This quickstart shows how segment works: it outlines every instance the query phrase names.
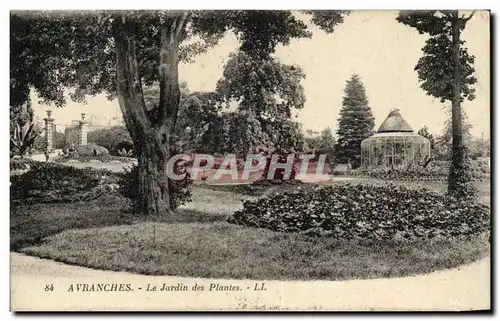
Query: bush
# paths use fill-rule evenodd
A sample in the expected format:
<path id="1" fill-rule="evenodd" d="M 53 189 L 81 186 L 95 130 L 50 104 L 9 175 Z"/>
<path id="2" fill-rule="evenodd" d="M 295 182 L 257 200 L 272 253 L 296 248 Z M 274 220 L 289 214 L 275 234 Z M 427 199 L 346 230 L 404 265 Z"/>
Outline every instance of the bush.
<path id="1" fill-rule="evenodd" d="M 261 180 L 269 180 L 275 182 L 281 182 L 285 180 L 291 180 L 295 180 L 296 175 L 300 168 L 300 164 L 297 156 L 295 157 L 293 166 L 292 167 L 290 175 L 285 179 L 285 169 L 281 168 L 277 168 L 274 173 L 273 179 L 268 179 L 268 176 L 272 159 L 272 154 L 268 154 L 266 158 L 266 164 L 263 171 Z M 277 164 L 283 164 L 287 163 L 287 156 L 289 155 L 283 154 L 278 155 Z"/>
<path id="2" fill-rule="evenodd" d="M 430 163 L 427 167 L 419 166 L 413 166 L 406 168 L 388 168 L 364 169 L 360 168 L 349 171 L 337 169 L 333 171 L 333 175 L 342 175 L 366 177 L 370 177 L 389 180 L 416 181 L 446 181 L 448 177 L 450 162 L 446 161 L 435 161 Z M 490 179 L 490 167 L 484 162 L 472 161 L 469 169 L 472 180 L 477 181 L 481 181 Z"/>
<path id="3" fill-rule="evenodd" d="M 129 163 L 134 161 L 134 160 L 128 157 L 113 156 L 109 155 L 97 156 L 92 156 L 71 156 L 67 157 L 63 156 L 58 156 L 54 158 L 53 159 L 54 162 L 62 163 L 66 163 L 70 160 L 76 160 L 80 162 L 89 162 L 93 160 L 95 160 L 99 161 L 103 163 L 108 163 L 114 161 L 118 161 L 122 163 Z"/>
<path id="4" fill-rule="evenodd" d="M 235 212 L 229 221 L 236 224 L 270 229 L 275 231 L 306 234 L 312 236 L 327 236 L 346 239 L 406 239 L 411 240 L 425 238 L 456 238 L 465 237 L 488 231 L 490 227 L 490 218 L 488 208 L 478 203 L 465 200 L 459 200 L 424 189 L 415 190 L 400 186 L 381 186 L 340 184 L 338 185 L 280 194 L 253 201 L 244 202 L 242 210 Z"/>
<path id="5" fill-rule="evenodd" d="M 109 191 L 117 181 L 116 175 L 108 171 L 89 169 L 80 169 L 55 163 L 37 162 L 30 162 L 30 170 L 23 174 L 19 175 L 11 176 L 10 180 L 11 184 L 10 189 L 11 199 L 14 204 L 19 203 L 43 203 L 72 202 L 80 200 L 89 200 L 98 197 L 103 193 Z"/>
<path id="6" fill-rule="evenodd" d="M 29 159 L 10 159 L 10 171 L 21 171 L 28 170 L 30 169 L 32 164 L 36 162 L 36 161 Z"/>
<path id="7" fill-rule="evenodd" d="M 76 150 L 79 156 L 105 156 L 109 155 L 109 152 L 107 148 L 94 144 L 87 144 L 89 145 L 80 146 L 76 147 Z"/>
<path id="8" fill-rule="evenodd" d="M 114 126 L 107 128 L 103 128 L 88 132 L 88 142 L 107 148 L 111 155 L 118 156 L 118 151 L 124 148 L 128 150 L 133 149 L 133 144 L 130 135 L 126 127 L 122 126 Z"/>

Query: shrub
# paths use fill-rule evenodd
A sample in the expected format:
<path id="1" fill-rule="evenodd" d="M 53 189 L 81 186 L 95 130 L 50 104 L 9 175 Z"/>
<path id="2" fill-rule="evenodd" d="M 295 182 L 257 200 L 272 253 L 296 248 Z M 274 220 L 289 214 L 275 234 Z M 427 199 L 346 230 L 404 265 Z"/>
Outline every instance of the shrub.
<path id="1" fill-rule="evenodd" d="M 32 164 L 36 162 L 36 161 L 29 159 L 10 159 L 10 171 L 21 171 L 28 170 L 30 169 Z"/>
<path id="2" fill-rule="evenodd" d="M 292 167 L 290 175 L 285 179 L 285 169 L 282 168 L 278 168 L 275 170 L 273 178 L 269 180 L 274 182 L 281 182 L 285 180 L 294 180 L 296 175 L 299 170 L 300 165 L 297 155 L 294 160 L 294 163 Z M 272 159 L 272 154 L 266 156 L 266 164 L 263 171 L 261 180 L 268 180 L 268 176 Z M 284 154 L 280 154 L 277 159 L 277 163 L 282 164 L 286 163 L 288 155 Z"/>
<path id="3" fill-rule="evenodd" d="M 459 200 L 424 189 L 415 190 L 393 185 L 384 186 L 340 184 L 311 190 L 300 190 L 244 202 L 242 210 L 235 212 L 229 221 L 236 224 L 270 229 L 275 231 L 306 234 L 312 236 L 327 236 L 348 239 L 356 238 L 369 239 L 406 239 L 411 240 L 423 238 L 460 238 L 489 231 L 489 212 L 487 207 L 478 203 L 465 200 Z"/>
<path id="4" fill-rule="evenodd" d="M 79 156 L 105 156 L 109 155 L 109 150 L 104 147 L 94 144 L 87 144 L 89 145 L 80 146 L 76 147 L 76 150 Z"/>
<path id="5" fill-rule="evenodd" d="M 117 155 L 121 156 L 120 153 L 122 153 L 124 149 L 130 156 L 134 156 L 134 147 L 132 142 L 130 141 L 123 141 L 112 147 L 114 148 L 110 149 L 110 151 L 111 154 L 116 156 Z"/>
<path id="6" fill-rule="evenodd" d="M 417 181 L 446 181 L 448 177 L 450 162 L 446 161 L 434 161 L 426 167 L 420 166 L 412 166 L 405 168 L 385 168 L 367 169 L 359 168 L 350 171 L 337 169 L 333 171 L 333 175 L 342 175 L 368 177 L 390 180 Z M 486 180 L 490 178 L 490 168 L 486 163 L 477 161 L 472 161 L 469 169 L 472 180 L 477 181 Z"/>
<path id="7" fill-rule="evenodd" d="M 65 163 L 69 161 L 70 160 L 76 160 L 80 162 L 89 162 L 93 160 L 97 160 L 103 163 L 108 163 L 113 161 L 117 161 L 123 163 L 129 163 L 134 161 L 135 160 L 127 157 L 112 156 L 110 155 L 96 156 L 92 156 L 94 155 L 90 156 L 71 156 L 67 157 L 63 156 L 58 156 L 52 159 L 55 162 L 61 163 Z"/>
<path id="8" fill-rule="evenodd" d="M 113 126 L 113 127 L 97 129 L 88 133 L 88 142 L 107 148 L 111 155 L 118 156 L 118 151 L 124 148 L 127 150 L 133 149 L 133 144 L 129 133 L 126 127 L 122 126 Z"/>
<path id="9" fill-rule="evenodd" d="M 39 162 L 30 162 L 30 170 L 23 174 L 19 175 L 11 176 L 10 180 L 11 184 L 10 188 L 11 200 L 15 203 L 38 203 L 69 202 L 92 199 L 109 190 L 117 181 L 115 174 L 108 171 L 89 169 L 80 169 L 55 163 Z"/>

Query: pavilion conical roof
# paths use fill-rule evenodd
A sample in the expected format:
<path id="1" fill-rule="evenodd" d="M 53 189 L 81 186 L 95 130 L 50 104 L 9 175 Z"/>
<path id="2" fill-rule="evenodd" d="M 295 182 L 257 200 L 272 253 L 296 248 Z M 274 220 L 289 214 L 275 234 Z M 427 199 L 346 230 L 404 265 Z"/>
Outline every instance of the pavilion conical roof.
<path id="1" fill-rule="evenodd" d="M 377 132 L 379 133 L 392 132 L 413 132 L 413 130 L 408 123 L 404 120 L 399 112 L 399 109 L 392 109 L 389 114 L 385 120 L 380 126 Z"/>

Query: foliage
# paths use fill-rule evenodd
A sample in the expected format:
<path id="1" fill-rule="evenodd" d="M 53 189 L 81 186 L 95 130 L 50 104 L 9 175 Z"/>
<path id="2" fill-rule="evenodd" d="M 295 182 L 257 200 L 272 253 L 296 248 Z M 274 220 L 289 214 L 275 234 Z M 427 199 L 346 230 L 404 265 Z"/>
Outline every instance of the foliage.
<path id="1" fill-rule="evenodd" d="M 52 159 L 52 161 L 60 163 L 65 163 L 69 161 L 76 160 L 76 161 L 85 163 L 93 161 L 98 161 L 104 163 L 108 163 L 112 162 L 119 163 L 130 163 L 135 160 L 128 157 L 114 156 L 110 155 L 105 155 L 93 156 L 95 155 L 84 156 L 76 155 L 68 156 L 60 155 L 62 156 L 57 156 Z"/>
<path id="2" fill-rule="evenodd" d="M 15 154 L 20 156 L 21 158 L 25 156 L 28 151 L 34 146 L 35 140 L 39 135 L 39 132 L 36 130 L 34 122 L 23 127 L 19 126 L 19 124 L 15 124 L 15 127 L 12 135 L 10 138 L 10 143 L 11 149 Z"/>
<path id="3" fill-rule="evenodd" d="M 257 118 L 272 119 L 289 119 L 292 115 L 293 109 L 299 109 L 303 108 L 305 101 L 304 91 L 299 82 L 306 76 L 299 66 L 281 64 L 275 57 L 267 57 L 263 59 L 260 57 L 255 57 L 244 52 L 239 52 L 231 55 L 228 62 L 225 67 L 222 79 L 219 80 L 216 91 L 221 95 L 223 100 L 227 102 L 233 100 L 238 102 L 238 110 L 243 111 L 252 112 Z"/>
<path id="4" fill-rule="evenodd" d="M 83 101 L 87 95 L 106 94 L 110 97 L 118 96 L 125 123 L 133 141 L 137 157 L 145 161 L 139 163 L 141 209 L 141 213 L 149 214 L 170 211 L 164 192 L 166 181 L 155 167 L 146 168 L 146 163 L 154 163 L 158 169 L 168 155 L 170 137 L 174 134 L 181 96 L 178 80 L 178 66 L 181 61 L 190 61 L 194 56 L 207 50 L 216 44 L 228 31 L 233 31 L 240 43 L 239 52 L 249 57 L 251 61 L 272 62 L 271 56 L 277 45 L 288 45 L 292 39 L 311 37 L 308 26 L 289 11 L 134 11 L 83 11 L 75 12 L 53 11 L 11 12 L 11 45 L 16 48 L 10 55 L 21 59 L 11 60 L 11 92 L 19 87 L 19 101 L 25 101 L 31 85 L 36 90 L 39 97 L 46 102 L 53 102 L 58 106 L 65 105 L 64 92 L 69 88 L 71 98 L 76 101 Z M 343 22 L 346 11 L 310 11 L 306 13 L 319 28 L 331 33 L 336 25 Z M 159 83 L 159 102 L 149 110 L 144 96 L 144 87 Z M 288 68 L 287 74 L 295 72 Z"/>
<path id="5" fill-rule="evenodd" d="M 224 69 L 223 76 L 217 83 L 216 93 L 220 101 L 228 105 L 232 102 L 237 103 L 237 108 L 230 126 L 230 149 L 244 153 L 268 147 L 276 149 L 295 150 L 303 148 L 302 135 L 298 124 L 289 120 L 295 110 L 299 110 L 304 107 L 305 97 L 300 81 L 306 76 L 299 66 L 281 64 L 277 58 L 269 56 L 255 56 L 242 50 L 231 56 Z"/>
<path id="6" fill-rule="evenodd" d="M 63 133 L 54 130 L 52 133 L 52 145 L 53 149 L 63 149 L 67 147 L 66 139 L 66 135 Z M 47 145 L 45 136 L 41 135 L 39 135 L 35 140 L 35 142 L 33 148 L 34 149 L 40 152 L 46 151 L 45 150 Z M 77 139 L 77 133 L 75 132 L 74 138 L 74 142 L 76 145 Z"/>
<path id="7" fill-rule="evenodd" d="M 10 189 L 11 200 L 14 204 L 37 203 L 55 203 L 59 202 L 64 203 L 93 199 L 111 190 L 110 184 L 117 183 L 113 173 L 107 171 L 88 169 L 80 169 L 55 163 L 39 162 L 29 162 L 30 170 L 23 174 L 11 176 L 10 181 L 11 184 Z"/>
<path id="8" fill-rule="evenodd" d="M 374 126 L 374 118 L 371 111 L 363 84 L 360 77 L 355 74 L 347 81 L 340 114 L 337 132 L 336 157 L 338 162 L 344 163 L 351 162 L 353 168 L 359 167 L 361 160 L 361 142 L 372 134 Z"/>
<path id="9" fill-rule="evenodd" d="M 417 133 L 419 135 L 428 139 L 430 143 L 430 146 L 431 150 L 434 150 L 435 146 L 435 142 L 434 135 L 428 132 L 427 126 L 422 127 L 424 128 L 419 129 Z"/>
<path id="10" fill-rule="evenodd" d="M 448 194 L 454 197 L 463 199 L 476 198 L 477 196 L 477 190 L 472 182 L 472 178 L 471 162 L 468 149 L 466 146 L 461 146 L 458 150 L 452 149 L 451 164 L 448 179 Z"/>
<path id="11" fill-rule="evenodd" d="M 321 133 L 320 137 L 309 137 L 304 139 L 308 152 L 315 153 L 315 160 L 319 159 L 320 155 L 326 155 L 326 161 L 333 169 L 336 165 L 335 140 L 333 136 L 332 132 L 330 128 L 325 128 Z"/>
<path id="12" fill-rule="evenodd" d="M 69 126 L 71 127 L 66 127 L 64 131 L 65 142 L 64 147 L 72 148 L 73 147 L 78 145 L 79 143 L 79 130 L 77 126 Z"/>
<path id="13" fill-rule="evenodd" d="M 419 60 L 415 67 L 422 87 L 428 94 L 441 99 L 441 102 L 452 101 L 454 84 L 453 86 L 454 67 L 452 53 L 452 23 L 461 23 L 460 29 L 464 30 L 467 19 L 460 18 L 451 11 L 425 10 L 427 11 L 402 11 L 397 18 L 398 22 L 417 29 L 420 34 L 428 33 L 429 37 L 426 41 L 425 45 L 422 49 L 423 55 Z M 475 97 L 475 91 L 473 87 L 477 80 L 474 74 L 475 70 L 473 65 L 475 57 L 469 54 L 466 48 L 464 47 L 465 41 L 460 41 L 461 89 L 461 99 L 473 100 Z"/>
<path id="14" fill-rule="evenodd" d="M 277 150 L 281 152 L 288 153 L 296 153 L 304 151 L 305 145 L 304 137 L 300 123 L 289 120 L 283 121 L 263 121 L 263 130 L 269 136 L 270 145 L 273 150 Z"/>
<path id="15" fill-rule="evenodd" d="M 10 105 L 10 134 L 12 135 L 16 124 L 22 127 L 34 121 L 34 114 L 30 98 L 26 102 L 19 105 Z M 14 96 L 15 93 L 11 93 L 11 99 L 13 94 Z"/>
<path id="16" fill-rule="evenodd" d="M 118 150 L 118 152 L 119 156 L 124 157 L 132 157 L 133 153 L 133 149 L 128 150 L 128 151 L 124 148 L 120 150 Z"/>
<path id="17" fill-rule="evenodd" d="M 268 154 L 266 158 L 266 164 L 263 170 L 262 175 L 262 179 L 254 184 L 263 184 L 261 183 L 267 184 L 266 180 L 267 181 L 275 183 L 281 184 L 288 181 L 296 181 L 295 177 L 299 170 L 299 160 L 296 154 L 293 159 L 294 162 L 289 175 L 285 177 L 286 172 L 284 168 L 278 168 L 276 169 L 272 178 L 268 178 L 270 167 L 272 161 L 273 155 L 278 155 L 277 162 L 279 164 L 283 164 L 287 163 L 289 154 L 282 153 L 280 154 Z"/>
<path id="18" fill-rule="evenodd" d="M 314 236 L 326 236 L 345 239 L 372 239 L 379 240 L 388 239 L 392 240 L 405 239 L 414 240 L 419 239 L 442 238 L 448 239 L 467 237 L 489 231 L 490 218 L 487 206 L 438 194 L 425 189 L 414 190 L 399 186 L 381 186 L 340 184 L 307 191 L 299 191 L 262 198 L 255 201 L 245 201 L 243 210 L 235 212 L 230 221 L 237 224 L 270 229 L 276 231 L 291 233 L 299 233 Z"/>
<path id="19" fill-rule="evenodd" d="M 31 164 L 35 162 L 35 161 L 28 158 L 24 159 L 10 159 L 10 170 L 11 172 L 16 171 L 25 171 L 30 169 L 31 168 Z"/>
<path id="20" fill-rule="evenodd" d="M 491 142 L 489 138 L 487 139 L 482 138 L 478 138 L 476 139 L 472 139 L 468 146 L 469 146 L 470 154 L 471 159 L 474 160 L 478 159 L 482 157 L 490 157 L 490 148 Z"/>
<path id="21" fill-rule="evenodd" d="M 87 132 L 87 139 L 88 143 L 92 143 L 101 146 L 105 147 L 110 153 L 110 154 L 115 156 L 119 155 L 118 151 L 126 147 L 121 147 L 125 145 L 129 146 L 128 151 L 133 145 L 130 135 L 127 129 L 123 126 L 115 126 L 107 128 L 103 128 Z"/>
<path id="22" fill-rule="evenodd" d="M 76 150 L 79 156 L 105 156 L 109 155 L 109 152 L 105 147 L 94 144 L 86 144 L 88 145 L 78 146 L 77 145 Z"/>
<path id="23" fill-rule="evenodd" d="M 200 141 L 216 115 L 219 109 L 219 104 L 216 93 L 212 92 L 190 92 L 186 82 L 179 82 L 180 94 L 181 92 L 178 114 L 174 127 L 173 134 L 186 145 L 186 148 L 194 150 L 207 145 Z M 144 88 L 144 96 L 146 103 L 147 110 L 152 110 L 158 104 L 160 91 L 158 83 L 155 83 Z"/>
<path id="24" fill-rule="evenodd" d="M 467 197 L 470 183 L 465 181 L 471 177 L 467 172 L 468 153 L 464 145 L 463 132 L 464 128 L 462 124 L 463 110 L 460 105 L 465 99 L 472 100 L 476 97 L 474 86 L 477 82 L 475 75 L 474 63 L 475 57 L 469 54 L 464 41 L 460 39 L 460 34 L 465 28 L 468 21 L 472 18 L 474 11 L 467 17 L 459 14 L 458 10 L 443 11 L 427 10 L 428 11 L 400 12 L 397 21 L 417 29 L 420 34 L 426 33 L 430 35 L 422 49 L 423 54 L 415 67 L 420 81 L 420 86 L 427 94 L 440 99 L 442 102 L 451 101 L 452 150 L 451 155 L 452 159 L 448 184 L 449 192 L 457 196 Z M 454 187 L 458 190 L 453 191 Z"/>
<path id="25" fill-rule="evenodd" d="M 366 177 L 370 177 L 387 180 L 414 181 L 446 181 L 449 175 L 450 161 L 431 161 L 428 166 L 410 166 L 403 168 L 391 168 L 363 169 L 359 168 L 351 171 L 339 170 L 338 169 L 333 172 L 334 175 L 341 175 Z M 469 169 L 469 172 L 473 181 L 479 181 L 490 180 L 490 167 L 485 162 L 479 161 L 473 161 Z"/>

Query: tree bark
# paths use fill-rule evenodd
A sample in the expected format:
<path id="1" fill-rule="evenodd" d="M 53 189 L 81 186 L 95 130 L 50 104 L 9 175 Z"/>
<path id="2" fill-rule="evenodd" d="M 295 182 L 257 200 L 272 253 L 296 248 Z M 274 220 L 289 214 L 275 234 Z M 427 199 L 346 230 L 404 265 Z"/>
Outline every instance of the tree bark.
<path id="1" fill-rule="evenodd" d="M 458 15 L 458 10 L 452 14 L 454 18 L 452 24 L 452 50 L 454 69 L 454 73 L 453 78 L 454 80 L 452 106 L 452 134 L 453 140 L 452 144 L 453 148 L 460 148 L 463 143 L 462 136 L 462 123 L 460 106 L 461 102 L 461 77 L 460 54 L 460 21 Z"/>
<path id="2" fill-rule="evenodd" d="M 457 10 L 451 12 L 452 22 L 452 53 L 454 70 L 453 75 L 453 85 L 452 108 L 451 112 L 452 120 L 452 138 L 451 165 L 449 170 L 448 185 L 448 193 L 459 197 L 462 193 L 465 177 L 464 168 L 465 156 L 463 148 L 462 118 L 461 107 L 461 76 L 460 53 L 460 42 L 461 22 Z"/>
<path id="3" fill-rule="evenodd" d="M 117 15 L 115 23 L 115 40 L 117 83 L 117 94 L 120 106 L 127 128 L 130 133 L 138 159 L 138 176 L 137 197 L 135 201 L 136 211 L 143 214 L 166 214 L 172 212 L 169 200 L 168 182 L 165 166 L 169 157 L 169 137 L 177 112 L 180 94 L 178 83 L 178 48 L 181 35 L 184 28 L 187 15 L 182 12 L 167 14 L 162 30 L 159 76 L 160 86 L 160 101 L 158 107 L 152 112 L 148 112 L 145 104 L 136 53 L 135 32 L 135 21 L 125 15 Z"/>

